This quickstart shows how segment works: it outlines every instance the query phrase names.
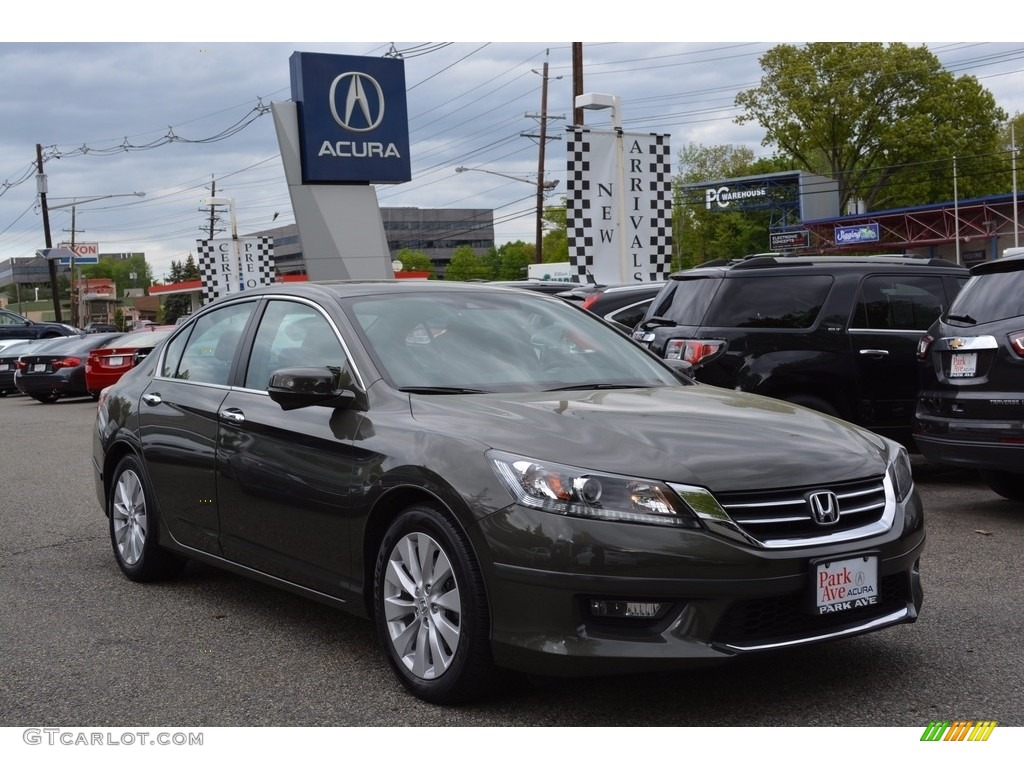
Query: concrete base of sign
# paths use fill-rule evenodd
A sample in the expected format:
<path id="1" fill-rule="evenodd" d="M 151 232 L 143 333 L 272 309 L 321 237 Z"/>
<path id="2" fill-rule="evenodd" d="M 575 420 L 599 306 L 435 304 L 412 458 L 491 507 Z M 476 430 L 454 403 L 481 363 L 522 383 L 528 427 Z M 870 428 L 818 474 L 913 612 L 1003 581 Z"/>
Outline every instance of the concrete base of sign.
<path id="1" fill-rule="evenodd" d="M 348 279 L 370 279 L 393 278 L 394 274 L 375 189 L 371 185 L 329 184 L 304 185 L 302 181 L 297 105 L 292 102 L 274 102 L 271 106 L 307 274 L 309 281 Z"/>

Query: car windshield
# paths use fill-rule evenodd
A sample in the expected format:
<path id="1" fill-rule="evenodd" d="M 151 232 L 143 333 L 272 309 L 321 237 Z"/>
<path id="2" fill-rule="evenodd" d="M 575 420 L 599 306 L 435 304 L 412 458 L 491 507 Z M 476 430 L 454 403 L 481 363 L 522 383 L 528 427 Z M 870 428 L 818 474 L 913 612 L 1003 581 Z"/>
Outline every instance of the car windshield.
<path id="1" fill-rule="evenodd" d="M 583 388 L 648 387 L 679 385 L 680 380 L 637 345 L 583 311 L 560 300 L 512 290 L 498 292 L 439 292 L 350 298 L 342 302 L 386 379 L 395 387 L 409 391 L 438 392 L 523 392 Z"/>

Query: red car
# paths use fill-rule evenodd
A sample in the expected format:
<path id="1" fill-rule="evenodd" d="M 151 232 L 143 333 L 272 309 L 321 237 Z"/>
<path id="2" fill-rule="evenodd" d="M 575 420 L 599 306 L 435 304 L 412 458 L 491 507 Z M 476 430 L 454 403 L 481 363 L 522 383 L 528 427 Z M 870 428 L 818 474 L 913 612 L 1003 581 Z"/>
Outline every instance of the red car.
<path id="1" fill-rule="evenodd" d="M 176 326 L 150 326 L 145 329 L 131 332 L 123 335 L 102 346 L 90 351 L 85 368 L 86 389 L 94 399 L 98 399 L 102 389 L 117 382 L 124 373 L 131 369 L 174 330 Z"/>

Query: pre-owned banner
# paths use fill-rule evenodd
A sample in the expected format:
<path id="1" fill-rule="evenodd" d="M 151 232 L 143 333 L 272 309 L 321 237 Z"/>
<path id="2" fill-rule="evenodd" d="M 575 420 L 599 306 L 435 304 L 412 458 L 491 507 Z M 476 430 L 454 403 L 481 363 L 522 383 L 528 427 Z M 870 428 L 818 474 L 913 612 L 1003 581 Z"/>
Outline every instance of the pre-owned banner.
<path id="1" fill-rule="evenodd" d="M 220 297 L 251 288 L 273 284 L 275 275 L 273 251 L 273 238 L 269 237 L 238 238 L 237 244 L 230 238 L 197 241 L 198 261 L 203 290 L 203 304 L 208 303 Z"/>
<path id="2" fill-rule="evenodd" d="M 591 131 L 585 128 L 569 127 L 567 141 L 568 159 L 567 231 L 570 262 L 579 281 L 605 284 L 664 280 L 670 271 L 672 242 L 671 233 L 672 194 L 669 135 L 629 133 Z M 621 170 L 616 143 L 621 140 Z"/>

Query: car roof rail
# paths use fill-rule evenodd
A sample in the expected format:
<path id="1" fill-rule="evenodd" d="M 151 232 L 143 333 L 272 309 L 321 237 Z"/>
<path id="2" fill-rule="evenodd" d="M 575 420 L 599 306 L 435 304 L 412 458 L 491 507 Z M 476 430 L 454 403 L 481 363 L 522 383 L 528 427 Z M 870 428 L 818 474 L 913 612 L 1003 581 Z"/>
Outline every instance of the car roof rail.
<path id="1" fill-rule="evenodd" d="M 956 263 L 938 258 L 887 254 L 867 255 L 772 255 L 764 254 L 747 258 L 733 265 L 731 269 L 752 269 L 779 266 L 780 267 L 796 265 L 880 264 L 920 266 L 959 267 Z"/>

